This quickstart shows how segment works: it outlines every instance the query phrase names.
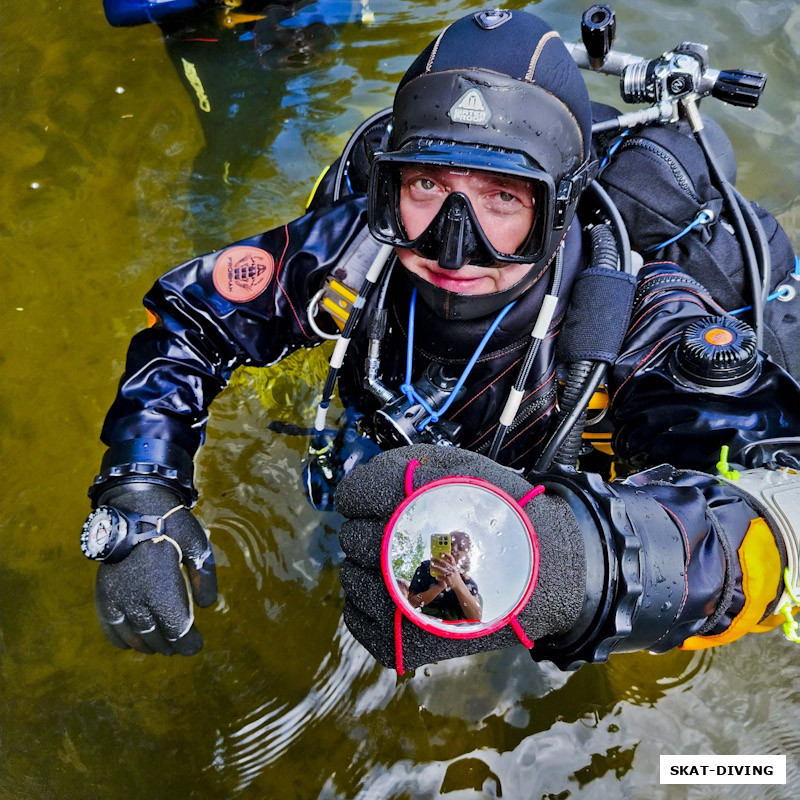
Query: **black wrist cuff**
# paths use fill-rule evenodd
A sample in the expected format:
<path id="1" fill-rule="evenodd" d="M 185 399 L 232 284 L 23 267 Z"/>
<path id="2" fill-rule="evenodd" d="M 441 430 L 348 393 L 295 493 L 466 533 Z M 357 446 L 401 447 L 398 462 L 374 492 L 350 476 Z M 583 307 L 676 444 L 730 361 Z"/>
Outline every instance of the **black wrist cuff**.
<path id="1" fill-rule="evenodd" d="M 175 492 L 187 507 L 194 505 L 198 496 L 193 483 L 193 459 L 183 448 L 170 442 L 158 439 L 134 439 L 114 443 L 104 455 L 100 470 L 88 492 L 93 507 L 97 506 L 103 493 L 119 485 L 137 483 L 161 485 Z"/>
<path id="2" fill-rule="evenodd" d="M 642 492 L 622 484 L 610 485 L 590 472 L 567 477 L 548 474 L 544 481 L 548 491 L 561 496 L 568 501 L 584 535 L 587 571 L 584 604 L 579 618 L 566 635 L 539 640 L 532 654 L 536 660 L 550 660 L 562 669 L 575 669 L 584 663 L 605 662 L 612 651 L 627 652 L 651 648 L 669 631 L 679 610 L 682 587 L 677 579 L 686 570 L 684 548 L 677 528 L 667 520 L 665 511 Z"/>

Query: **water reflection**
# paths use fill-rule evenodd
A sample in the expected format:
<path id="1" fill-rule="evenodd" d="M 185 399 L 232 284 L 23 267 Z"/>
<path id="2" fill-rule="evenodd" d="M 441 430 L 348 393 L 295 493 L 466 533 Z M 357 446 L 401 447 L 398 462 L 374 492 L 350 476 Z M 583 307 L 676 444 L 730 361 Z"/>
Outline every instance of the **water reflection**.
<path id="1" fill-rule="evenodd" d="M 308 728 L 322 722 L 331 726 L 341 726 L 336 718 L 346 721 L 355 705 L 365 714 L 388 697 L 394 688 L 394 679 L 384 671 L 375 684 L 368 678 L 376 671 L 375 662 L 355 640 L 340 620 L 332 639 L 330 650 L 320 664 L 306 695 L 294 704 L 283 703 L 279 685 L 274 687 L 277 695 L 269 693 L 258 706 L 218 733 L 211 768 L 225 775 L 225 783 L 231 784 L 231 776 L 235 775 L 235 791 L 241 791 L 250 785 L 272 764 L 282 758 L 293 744 L 306 733 Z M 354 692 L 366 682 L 369 688 L 359 699 Z"/>
<path id="2" fill-rule="evenodd" d="M 517 649 L 434 665 L 403 682 L 390 703 L 374 721 L 373 729 L 391 725 L 392 718 L 413 716 L 426 731 L 436 731 L 435 736 L 401 739 L 399 752 L 392 758 L 378 742 L 367 743 L 358 756 L 369 767 L 358 792 L 348 795 L 363 800 L 384 797 L 436 798 L 448 792 L 473 790 L 479 797 L 581 797 L 589 799 L 620 796 L 622 781 L 636 773 L 640 790 L 628 796 L 666 798 L 666 791 L 658 794 L 658 752 L 667 752 L 686 736 L 685 726 L 695 724 L 682 717 L 683 690 L 702 691 L 693 681 L 705 674 L 708 654 L 678 652 L 664 656 L 618 657 L 628 678 L 639 683 L 642 705 L 632 704 L 605 665 L 588 666 L 575 673 L 561 673 L 550 665 L 533 663 L 526 653 Z M 469 703 L 463 701 L 464 686 L 469 686 Z M 637 758 L 646 762 L 637 772 Z M 670 703 L 655 705 L 669 696 Z"/>
<path id="3" fill-rule="evenodd" d="M 221 245 L 237 202 L 254 202 L 251 185 L 245 198 L 241 192 L 258 159 L 267 157 L 280 133 L 290 126 L 293 118 L 314 108 L 321 114 L 318 123 L 325 124 L 336 113 L 334 108 L 321 102 L 323 93 L 313 90 L 325 83 L 320 69 L 331 61 L 331 46 L 344 25 L 362 19 L 360 2 L 323 3 L 304 14 L 308 1 L 272 3 L 261 0 L 251 0 L 232 9 L 212 9 L 161 25 L 167 53 L 194 106 L 205 142 L 193 161 L 187 194 L 182 203 L 189 212 L 185 227 L 199 253 Z M 290 83 L 297 92 L 297 72 L 316 71 L 299 103 L 286 103 Z"/>

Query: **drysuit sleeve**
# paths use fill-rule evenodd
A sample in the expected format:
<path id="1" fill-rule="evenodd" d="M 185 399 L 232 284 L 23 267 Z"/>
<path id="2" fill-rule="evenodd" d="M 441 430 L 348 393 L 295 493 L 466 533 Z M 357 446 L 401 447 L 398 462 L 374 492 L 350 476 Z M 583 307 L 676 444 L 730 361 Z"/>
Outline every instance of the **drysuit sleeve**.
<path id="1" fill-rule="evenodd" d="M 241 365 L 263 366 L 274 363 L 300 347 L 313 347 L 321 341 L 308 324 L 307 304 L 365 222 L 363 198 L 350 198 L 334 206 L 309 214 L 289 224 L 184 263 L 162 276 L 143 299 L 151 325 L 133 337 L 116 397 L 106 418 L 100 439 L 110 447 L 91 493 L 95 496 L 121 477 L 164 483 L 186 495 L 191 493 L 191 461 L 202 440 L 210 403 L 226 385 L 234 369 Z M 131 472 L 131 463 L 145 466 Z"/>
<path id="2" fill-rule="evenodd" d="M 665 262 L 646 265 L 640 273 L 630 324 L 621 352 L 609 375 L 610 413 L 614 431 L 612 441 L 614 453 L 625 463 L 638 470 L 665 463 L 684 469 L 697 469 L 713 472 L 723 446 L 729 446 L 732 462 L 749 445 L 767 439 L 798 435 L 800 431 L 800 387 L 792 377 L 762 352 L 756 354 L 756 377 L 738 386 L 708 389 L 680 378 L 675 369 L 676 350 L 688 327 L 704 318 L 725 314 L 701 284 L 680 270 L 677 265 Z"/>
<path id="3" fill-rule="evenodd" d="M 584 662 L 605 661 L 611 652 L 630 652 L 643 649 L 659 654 L 675 648 L 702 649 L 732 642 L 751 632 L 766 628 L 762 625 L 786 602 L 785 568 L 796 573 L 797 513 L 800 485 L 793 470 L 748 470 L 740 482 L 664 465 L 609 484 L 592 475 L 543 476 L 543 484 L 568 502 L 585 535 L 587 567 L 585 597 L 581 614 L 567 635 L 541 642 L 532 654 L 535 659 L 549 659 L 566 669 Z"/>

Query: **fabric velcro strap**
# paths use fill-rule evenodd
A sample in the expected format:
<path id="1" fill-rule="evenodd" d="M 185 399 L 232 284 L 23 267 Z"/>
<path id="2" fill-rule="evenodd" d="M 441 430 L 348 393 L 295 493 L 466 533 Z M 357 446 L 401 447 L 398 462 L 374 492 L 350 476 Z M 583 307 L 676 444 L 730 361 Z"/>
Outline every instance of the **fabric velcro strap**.
<path id="1" fill-rule="evenodd" d="M 564 363 L 588 360 L 613 363 L 619 354 L 630 319 L 637 279 L 632 275 L 603 267 L 592 267 L 585 270 L 578 276 L 571 294 L 570 302 L 558 341 L 558 360 Z"/>

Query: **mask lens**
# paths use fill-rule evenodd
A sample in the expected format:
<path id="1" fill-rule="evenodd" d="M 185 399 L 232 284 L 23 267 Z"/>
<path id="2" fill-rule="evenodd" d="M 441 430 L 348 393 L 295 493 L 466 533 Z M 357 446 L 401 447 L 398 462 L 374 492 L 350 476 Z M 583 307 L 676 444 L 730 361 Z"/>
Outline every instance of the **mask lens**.
<path id="1" fill-rule="evenodd" d="M 399 246 L 419 250 L 425 257 L 439 260 L 439 247 L 448 252 L 456 246 L 440 240 L 445 231 L 457 230 L 453 220 L 444 225 L 441 218 L 448 197 L 456 193 L 465 196 L 470 209 L 469 238 L 475 242 L 464 242 L 468 262 L 486 267 L 495 262 L 517 263 L 535 260 L 541 250 L 548 198 L 546 182 L 518 175 L 509 175 L 482 170 L 396 160 L 379 160 L 374 164 L 370 185 L 370 227 L 377 239 Z"/>
<path id="2" fill-rule="evenodd" d="M 403 227 L 399 209 L 400 187 L 400 165 L 389 161 L 377 161 L 372 167 L 369 185 L 369 220 L 371 233 L 381 241 L 399 246 L 407 246 L 409 239 Z"/>
<path id="3" fill-rule="evenodd" d="M 528 238 L 533 225 L 535 212 L 535 188 L 532 180 L 472 170 L 420 165 L 404 165 L 400 171 L 400 212 L 404 227 L 411 239 L 416 239 L 430 226 L 448 196 L 454 192 L 460 192 L 468 198 L 481 233 L 498 253 L 515 253 Z"/>

